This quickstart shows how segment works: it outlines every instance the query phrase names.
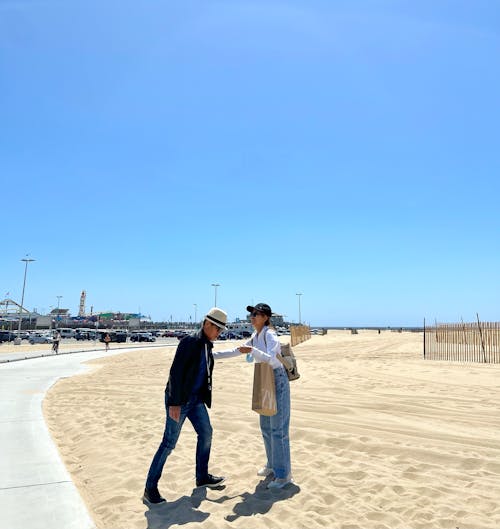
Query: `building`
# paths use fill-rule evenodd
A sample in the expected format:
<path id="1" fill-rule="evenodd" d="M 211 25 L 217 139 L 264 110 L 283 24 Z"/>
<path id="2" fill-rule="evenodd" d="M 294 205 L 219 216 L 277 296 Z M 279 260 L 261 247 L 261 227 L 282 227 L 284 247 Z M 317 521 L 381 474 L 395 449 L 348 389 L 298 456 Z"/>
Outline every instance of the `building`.
<path id="1" fill-rule="evenodd" d="M 30 311 L 13 300 L 9 298 L 0 301 L 0 328 L 5 329 L 9 329 L 14 328 L 19 325 L 19 319 L 21 319 L 21 328 L 31 328 L 32 322 L 33 324 L 40 315 L 35 311 Z"/>

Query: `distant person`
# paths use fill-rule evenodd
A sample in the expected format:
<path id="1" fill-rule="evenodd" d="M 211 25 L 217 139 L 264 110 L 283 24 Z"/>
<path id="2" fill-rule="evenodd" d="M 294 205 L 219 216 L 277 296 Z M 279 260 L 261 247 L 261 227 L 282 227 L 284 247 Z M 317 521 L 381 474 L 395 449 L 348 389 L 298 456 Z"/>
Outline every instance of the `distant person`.
<path id="1" fill-rule="evenodd" d="M 104 338 L 105 347 L 105 351 L 108 351 L 109 349 L 109 343 L 111 342 L 111 338 L 109 334 L 110 333 L 106 333 L 105 337 Z"/>
<path id="2" fill-rule="evenodd" d="M 201 328 L 196 334 L 183 337 L 179 343 L 171 366 L 165 393 L 166 423 L 162 441 L 152 461 L 147 477 L 143 498 L 144 504 L 155 505 L 165 502 L 158 489 L 158 485 L 166 460 L 175 447 L 186 417 L 191 422 L 197 434 L 196 461 L 196 486 L 213 488 L 222 484 L 226 478 L 209 474 L 208 469 L 212 438 L 212 428 L 207 409 L 211 407 L 212 395 L 212 375 L 214 364 L 214 358 L 225 358 L 242 354 L 238 349 L 212 353 L 213 341 L 217 339 L 221 332 L 226 329 L 227 314 L 219 308 L 213 308 L 206 314 Z"/>
<path id="3" fill-rule="evenodd" d="M 290 409 L 290 390 L 288 376 L 282 364 L 277 357 L 277 353 L 281 353 L 281 346 L 275 331 L 272 329 L 270 321 L 272 314 L 270 306 L 264 303 L 259 303 L 254 306 L 247 306 L 255 332 L 244 346 L 239 347 L 240 352 L 254 355 L 256 362 L 268 362 L 273 369 L 275 380 L 277 408 L 277 413 L 272 416 L 260 415 L 260 424 L 267 460 L 265 465 L 256 473 L 260 476 L 273 476 L 273 480 L 268 483 L 267 488 L 274 489 L 280 489 L 293 482 L 291 471 L 290 444 L 289 439 Z"/>
<path id="4" fill-rule="evenodd" d="M 61 336 L 60 332 L 57 330 L 54 335 L 53 339 L 52 350 L 55 354 L 58 354 L 59 344 L 60 344 Z"/>

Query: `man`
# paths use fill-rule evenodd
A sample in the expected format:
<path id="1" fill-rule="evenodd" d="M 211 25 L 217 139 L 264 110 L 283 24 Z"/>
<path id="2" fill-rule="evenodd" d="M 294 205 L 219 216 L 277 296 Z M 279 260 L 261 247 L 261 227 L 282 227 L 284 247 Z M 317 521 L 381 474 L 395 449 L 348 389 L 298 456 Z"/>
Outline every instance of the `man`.
<path id="1" fill-rule="evenodd" d="M 60 333 L 57 329 L 53 338 L 53 342 L 52 349 L 57 355 L 61 338 L 61 334 Z"/>
<path id="2" fill-rule="evenodd" d="M 165 502 L 158 489 L 158 484 L 166 459 L 175 447 L 185 418 L 190 420 L 197 434 L 196 463 L 196 487 L 206 486 L 212 488 L 221 484 L 226 478 L 214 476 L 208 473 L 208 465 L 211 447 L 212 429 L 209 416 L 206 407 L 211 408 L 212 374 L 214 363 L 213 342 L 226 327 L 227 314 L 219 308 L 212 308 L 206 315 L 201 329 L 196 335 L 183 337 L 178 346 L 171 367 L 168 381 L 165 391 L 166 423 L 162 441 L 152 461 L 147 478 L 143 499 L 144 503 L 156 505 Z M 241 354 L 236 350 L 215 354 L 219 357 L 227 357 Z"/>

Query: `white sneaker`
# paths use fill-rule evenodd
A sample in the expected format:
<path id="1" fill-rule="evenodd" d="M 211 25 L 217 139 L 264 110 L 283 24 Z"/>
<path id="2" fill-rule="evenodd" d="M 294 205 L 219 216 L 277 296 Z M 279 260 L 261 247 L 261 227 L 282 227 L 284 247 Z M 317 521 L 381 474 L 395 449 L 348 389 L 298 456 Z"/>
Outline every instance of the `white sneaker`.
<path id="1" fill-rule="evenodd" d="M 263 467 L 257 471 L 257 475 L 259 476 L 266 477 L 274 473 L 272 469 L 266 466 Z"/>
<path id="2" fill-rule="evenodd" d="M 268 483 L 267 488 L 270 489 L 281 489 L 285 487 L 287 485 L 293 483 L 293 480 L 291 476 L 290 476 L 286 478 L 276 478 L 272 481 Z"/>

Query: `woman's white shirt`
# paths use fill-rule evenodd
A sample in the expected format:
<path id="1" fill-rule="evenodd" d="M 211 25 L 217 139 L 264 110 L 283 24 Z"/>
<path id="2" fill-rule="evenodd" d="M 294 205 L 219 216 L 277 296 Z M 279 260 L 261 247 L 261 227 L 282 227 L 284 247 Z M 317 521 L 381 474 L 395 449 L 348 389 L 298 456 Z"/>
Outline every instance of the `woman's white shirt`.
<path id="1" fill-rule="evenodd" d="M 257 362 L 266 362 L 270 364 L 273 369 L 282 368 L 282 363 L 277 359 L 276 355 L 281 352 L 281 345 L 275 332 L 266 326 L 257 335 L 256 331 L 249 340 L 244 345 L 252 347 L 252 354 Z M 240 345 L 233 349 L 222 351 L 212 351 L 215 360 L 226 358 L 229 358 L 241 355 L 239 349 Z"/>
<path id="2" fill-rule="evenodd" d="M 277 359 L 276 355 L 281 352 L 281 345 L 275 332 L 266 326 L 262 329 L 260 333 L 256 333 L 244 344 L 252 347 L 252 354 L 257 362 L 266 362 L 270 364 L 273 369 L 282 367 L 282 363 Z"/>

